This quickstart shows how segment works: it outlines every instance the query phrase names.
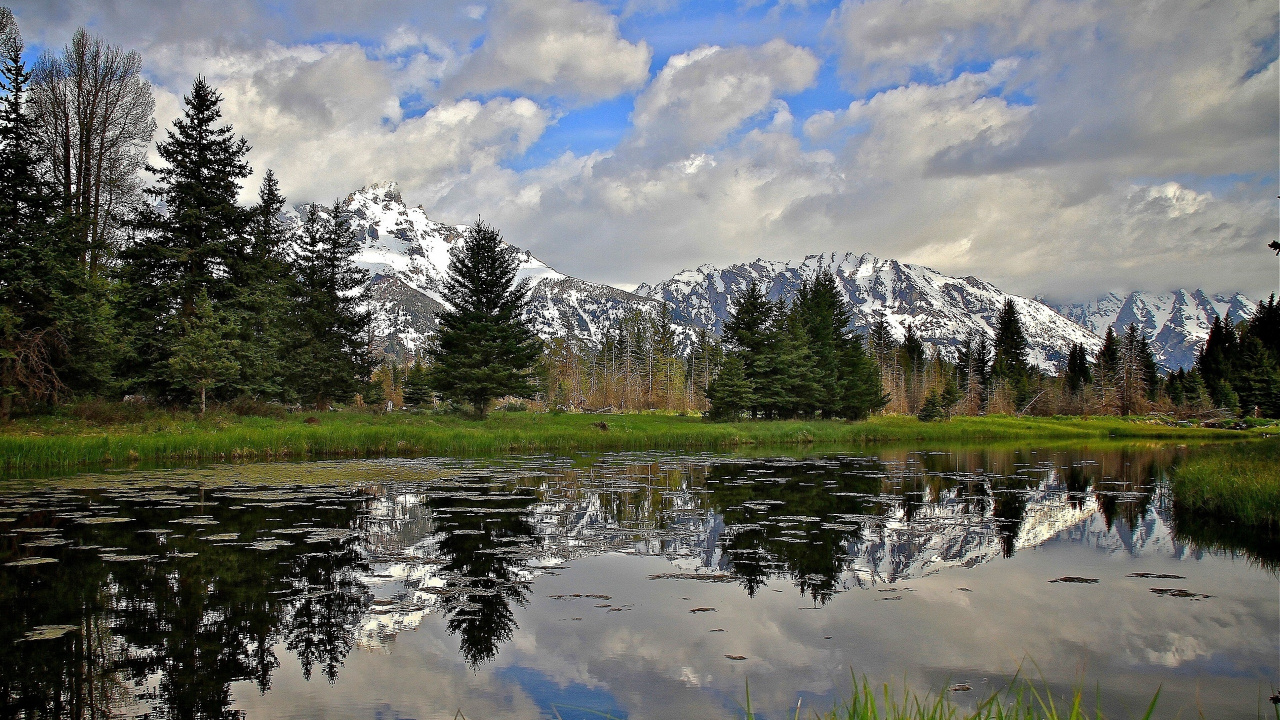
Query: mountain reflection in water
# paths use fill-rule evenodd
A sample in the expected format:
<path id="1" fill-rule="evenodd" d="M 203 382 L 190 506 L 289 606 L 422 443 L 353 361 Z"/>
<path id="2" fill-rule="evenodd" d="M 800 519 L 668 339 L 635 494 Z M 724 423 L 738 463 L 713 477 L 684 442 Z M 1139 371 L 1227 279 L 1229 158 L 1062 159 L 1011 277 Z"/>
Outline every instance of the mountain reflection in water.
<path id="1" fill-rule="evenodd" d="M 573 559 L 617 552 L 666 558 L 671 569 L 650 579 L 691 579 L 739 586 L 749 598 L 771 583 L 789 582 L 819 608 L 841 592 L 886 585 L 1007 558 L 1056 537 L 1133 556 L 1156 549 L 1176 557 L 1225 550 L 1274 569 L 1277 553 L 1269 538 L 1234 537 L 1202 519 L 1176 517 L 1162 478 L 1182 450 L 1156 446 L 1110 450 L 967 450 L 936 452 L 898 450 L 797 459 L 615 455 L 595 459 L 509 458 L 480 462 L 421 460 L 250 466 L 74 478 L 37 490 L 10 484 L 0 499 L 0 717 L 98 718 L 121 714 L 181 718 L 238 717 L 230 685 L 247 680 L 267 694 L 286 654 L 295 658 L 304 679 L 336 682 L 353 647 L 386 648 L 400 632 L 441 621 L 471 668 L 493 662 L 518 628 L 518 615 L 539 576 L 561 573 Z M 585 596 L 603 612 L 626 613 L 632 607 L 607 595 Z"/>

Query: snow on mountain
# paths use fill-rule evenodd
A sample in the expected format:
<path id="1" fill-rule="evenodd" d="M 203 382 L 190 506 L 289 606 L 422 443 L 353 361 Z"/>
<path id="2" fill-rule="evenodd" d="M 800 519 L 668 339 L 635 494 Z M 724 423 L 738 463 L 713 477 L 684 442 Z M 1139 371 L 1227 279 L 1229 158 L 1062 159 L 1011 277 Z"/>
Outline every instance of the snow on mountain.
<path id="1" fill-rule="evenodd" d="M 370 274 L 369 301 L 374 314 L 373 331 L 379 345 L 387 352 L 400 353 L 415 351 L 437 328 L 435 315 L 448 304 L 442 290 L 451 248 L 465 243 L 466 225 L 449 225 L 431 220 L 421 206 L 407 207 L 394 181 L 373 184 L 349 195 L 341 204 L 362 244 L 353 261 Z M 543 263 L 527 251 L 519 250 L 519 278 L 531 280 L 530 302 L 525 314 L 541 338 L 565 337 L 592 343 L 600 343 L 607 328 L 634 309 L 654 315 L 662 309 L 660 303 L 615 288 L 566 276 Z M 301 206 L 287 215 L 296 225 L 307 206 Z"/>
<path id="2" fill-rule="evenodd" d="M 1229 317 L 1234 323 L 1253 316 L 1257 305 L 1240 293 L 1229 295 L 1207 295 L 1201 290 L 1180 289 L 1164 294 L 1136 291 L 1122 297 L 1113 293 L 1102 296 L 1090 303 L 1050 305 L 1056 311 L 1099 336 L 1105 335 L 1107 327 L 1112 327 L 1119 335 L 1133 322 L 1151 338 L 1158 362 L 1167 369 L 1191 368 L 1197 353 L 1207 339 L 1214 317 Z"/>
<path id="3" fill-rule="evenodd" d="M 757 261 L 722 268 L 708 265 L 680 273 L 656 286 L 641 285 L 635 293 L 671 303 L 675 321 L 720 333 L 738 298 L 753 282 L 765 288 L 770 298 L 793 298 L 802 283 L 813 279 L 821 268 L 829 268 L 852 307 L 855 326 L 864 329 L 883 319 L 899 341 L 905 337 L 907 325 L 913 326 L 918 335 L 948 359 L 954 359 L 958 345 L 971 330 L 993 337 L 996 318 L 1006 299 L 1011 299 L 1019 311 L 1030 345 L 1030 361 L 1048 371 L 1056 371 L 1073 343 L 1082 343 L 1091 354 L 1100 347 L 1100 338 L 1040 302 L 1003 292 L 986 282 L 973 277 L 954 278 L 922 266 L 881 259 L 869 254 L 829 253 L 808 256 L 801 262 Z"/>

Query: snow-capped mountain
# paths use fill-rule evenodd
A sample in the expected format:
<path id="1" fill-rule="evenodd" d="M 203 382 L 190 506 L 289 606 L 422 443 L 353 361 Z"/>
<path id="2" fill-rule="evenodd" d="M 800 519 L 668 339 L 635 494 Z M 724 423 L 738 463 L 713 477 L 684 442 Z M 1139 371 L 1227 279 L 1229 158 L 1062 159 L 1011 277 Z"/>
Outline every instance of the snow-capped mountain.
<path id="1" fill-rule="evenodd" d="M 362 246 L 354 258 L 356 264 L 370 273 L 369 297 L 374 314 L 373 331 L 379 344 L 387 353 L 412 351 L 437 330 L 435 315 L 448 303 L 442 295 L 450 248 L 465 242 L 466 225 L 447 225 L 430 219 L 422 207 L 407 207 L 394 181 L 371 185 L 348 195 L 341 205 L 351 222 L 352 232 L 362 237 Z M 596 343 L 613 323 L 634 310 L 655 314 L 662 308 L 658 302 L 605 285 L 588 282 L 559 273 L 528 252 L 521 249 L 519 278 L 531 280 L 530 302 L 525 314 L 542 338 L 565 337 Z M 296 222 L 306 207 L 301 206 L 291 216 Z"/>
<path id="2" fill-rule="evenodd" d="M 831 253 L 808 256 L 801 262 L 757 261 L 722 268 L 708 265 L 680 273 L 656 286 L 641 285 L 635 293 L 671 303 L 675 321 L 720 332 L 739 296 L 754 282 L 765 288 L 770 298 L 792 298 L 802 283 L 815 277 L 820 268 L 829 268 L 850 303 L 856 327 L 867 328 L 883 318 L 899 341 L 905 336 L 907 325 L 948 359 L 954 359 L 957 347 L 971 330 L 993 337 L 996 318 L 1007 298 L 1016 305 L 1031 347 L 1030 360 L 1047 371 L 1056 371 L 1073 343 L 1082 343 L 1091 354 L 1101 346 L 1099 337 L 1037 301 L 1003 292 L 986 282 L 973 277 L 953 278 L 923 266 L 881 259 L 869 254 Z"/>
<path id="3" fill-rule="evenodd" d="M 1161 294 L 1137 291 L 1122 297 L 1113 293 L 1105 295 L 1090 303 L 1051 305 L 1058 312 L 1099 336 L 1105 335 L 1107 327 L 1112 327 L 1119 335 L 1133 322 L 1151 338 L 1158 362 L 1167 369 L 1191 368 L 1197 353 L 1207 339 L 1214 317 L 1228 317 L 1234 322 L 1251 317 L 1256 309 L 1256 304 L 1240 293 L 1229 295 L 1207 295 L 1201 290 L 1181 289 Z"/>

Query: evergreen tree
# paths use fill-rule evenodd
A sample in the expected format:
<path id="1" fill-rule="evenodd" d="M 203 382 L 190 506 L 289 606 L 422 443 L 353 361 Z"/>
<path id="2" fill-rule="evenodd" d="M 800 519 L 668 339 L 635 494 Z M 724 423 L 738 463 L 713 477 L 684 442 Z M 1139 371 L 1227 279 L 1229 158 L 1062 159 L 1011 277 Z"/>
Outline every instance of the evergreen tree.
<path id="1" fill-rule="evenodd" d="M 132 354 L 126 361 L 125 373 L 159 396 L 169 397 L 180 391 L 169 361 L 183 319 L 191 317 L 202 294 L 216 307 L 233 299 L 237 291 L 231 271 L 235 263 L 236 246 L 248 225 L 249 214 L 236 203 L 241 181 L 251 172 L 244 158 L 250 148 L 244 139 L 236 137 L 230 125 L 221 125 L 220 95 L 200 76 L 184 100 L 183 116 L 175 121 L 155 150 L 166 165 L 147 169 L 158 177 L 156 185 L 146 191 L 161 207 L 143 209 L 136 221 L 137 240 L 123 252 L 120 312 L 132 341 Z"/>
<path id="2" fill-rule="evenodd" d="M 713 420 L 728 421 L 739 419 L 743 413 L 756 406 L 752 385 L 747 378 L 741 356 L 737 353 L 731 353 L 725 357 L 719 372 L 711 383 L 707 391 L 707 397 L 710 403 L 709 415 Z"/>
<path id="3" fill-rule="evenodd" d="M 1063 376 L 1064 387 L 1071 395 L 1079 395 L 1085 386 L 1092 383 L 1092 374 L 1090 370 L 1086 351 L 1083 345 L 1075 342 L 1071 347 L 1068 353 L 1068 357 Z"/>
<path id="4" fill-rule="evenodd" d="M 67 339 L 76 329 L 66 310 L 81 294 L 77 263 L 78 249 L 67 240 L 69 234 L 53 225 L 55 191 L 40 177 L 34 149 L 34 121 L 25 107 L 30 74 L 22 62 L 23 42 L 11 12 L 0 7 L 0 89 L 6 94 L 0 102 L 0 420 L 8 420 L 14 403 L 53 399 L 65 385 L 57 370 L 67 361 Z"/>
<path id="5" fill-rule="evenodd" d="M 361 291 L 368 279 L 367 273 L 353 264 L 352 258 L 359 248 L 358 238 L 352 234 L 349 219 L 343 214 L 340 202 L 336 201 L 326 212 L 317 205 L 311 206 L 303 223 L 296 263 L 298 277 L 295 302 L 297 332 L 291 354 L 292 386 L 300 397 L 313 398 L 317 409 L 325 409 L 332 400 L 349 398 L 364 387 L 372 366 L 367 340 L 370 313 L 362 308 L 365 295 Z"/>
<path id="6" fill-rule="evenodd" d="M 413 366 L 409 369 L 404 384 L 404 399 L 406 403 L 417 406 L 428 404 L 432 401 L 432 392 L 429 381 L 428 372 L 420 359 L 415 359 Z"/>
<path id="7" fill-rule="evenodd" d="M 884 392 L 879 365 L 874 358 L 864 347 L 862 337 L 856 333 L 850 332 L 845 336 L 840 356 L 840 404 L 836 413 L 848 419 L 860 420 L 881 409 L 889 402 L 889 396 Z"/>
<path id="8" fill-rule="evenodd" d="M 800 314 L 780 300 L 775 306 L 776 317 L 770 337 L 771 342 L 766 344 L 766 383 L 756 386 L 757 400 L 771 417 L 812 416 L 819 406 L 822 391 L 820 375 L 810 346 L 803 319 Z"/>
<path id="9" fill-rule="evenodd" d="M 1265 417 L 1280 417 L 1280 371 L 1274 357 L 1267 349 L 1259 337 L 1250 334 L 1241 342 L 1238 363 L 1238 369 L 1232 387 L 1238 395 L 1241 412 L 1246 415 L 1256 413 Z"/>
<path id="10" fill-rule="evenodd" d="M 1029 374 L 1029 367 L 1027 359 L 1028 349 L 1028 342 L 1022 328 L 1020 316 L 1012 300 L 1007 298 L 997 318 L 991 371 L 993 377 L 1015 381 L 1027 378 Z"/>
<path id="11" fill-rule="evenodd" d="M 1132 322 L 1126 329 L 1124 336 L 1120 341 L 1119 362 L 1115 375 L 1115 380 L 1121 415 L 1128 415 L 1140 411 L 1147 394 L 1147 366 L 1155 364 L 1143 332 Z"/>
<path id="12" fill-rule="evenodd" d="M 1198 353 L 1195 368 L 1202 379 L 1207 390 L 1211 401 L 1216 407 L 1234 409 L 1239 407 L 1239 398 L 1231 386 L 1231 379 L 1234 374 L 1233 361 L 1239 354 L 1239 340 L 1234 325 L 1228 316 L 1225 320 L 1219 316 L 1215 317 L 1205 344 Z"/>
<path id="13" fill-rule="evenodd" d="M 280 399 L 293 396 L 287 389 L 285 358 L 297 330 L 291 321 L 289 304 L 297 294 L 293 265 L 288 246 L 289 228 L 280 218 L 286 203 L 273 172 L 267 169 L 259 190 L 259 203 L 250 210 L 247 232 L 239 242 L 232 245 L 230 272 L 236 289 L 230 303 L 239 317 L 240 334 L 236 359 L 242 369 L 237 384 L 238 392 Z"/>
<path id="14" fill-rule="evenodd" d="M 752 283 L 743 294 L 724 326 L 723 339 L 729 354 L 735 354 L 742 364 L 744 377 L 752 389 L 752 403 L 748 406 L 755 417 L 763 410 L 763 404 L 771 401 L 767 398 L 756 394 L 756 389 L 765 390 L 774 365 L 772 361 L 770 342 L 771 338 L 771 321 L 774 316 L 774 307 L 757 284 Z"/>
<path id="15" fill-rule="evenodd" d="M 964 393 L 980 394 L 985 391 L 990 377 L 990 343 L 985 333 L 974 331 L 969 331 L 957 352 L 957 362 L 956 367 Z"/>
<path id="16" fill-rule="evenodd" d="M 995 336 L 992 346 L 991 377 L 1007 382 L 1014 395 L 1014 402 L 1020 406 L 1030 398 L 1031 367 L 1027 359 L 1029 344 L 1022 328 L 1020 316 L 1011 298 L 1006 300 L 997 318 Z"/>
<path id="17" fill-rule="evenodd" d="M 1120 351 L 1119 342 L 1113 328 L 1109 326 L 1104 336 L 1104 341 L 1096 357 L 1095 364 L 1096 371 L 1100 378 L 1110 378 L 1116 371 L 1120 362 Z"/>
<path id="18" fill-rule="evenodd" d="M 507 396 L 531 398 L 535 392 L 529 373 L 540 354 L 541 342 L 520 314 L 527 303 L 529 280 L 515 281 L 519 263 L 515 249 L 506 244 L 497 230 L 479 220 L 468 229 L 465 243 L 451 250 L 444 295 L 452 306 L 439 314 L 438 346 L 431 371 L 431 385 L 446 399 L 469 404 L 483 418 L 492 399 Z"/>
<path id="19" fill-rule="evenodd" d="M 937 390 L 930 390 L 917 416 L 919 420 L 926 422 L 943 419 L 946 414 L 945 405 Z"/>
<path id="20" fill-rule="evenodd" d="M 913 324 L 907 324 L 906 333 L 901 348 L 903 360 L 902 364 L 909 377 L 914 376 L 924 369 L 926 357 L 926 349 L 916 332 Z"/>
<path id="21" fill-rule="evenodd" d="M 838 289 L 834 275 L 825 267 L 819 270 L 813 281 L 802 286 L 795 302 L 795 311 L 802 322 L 811 356 L 816 386 L 816 407 L 828 418 L 839 414 L 841 405 L 841 364 L 852 315 Z"/>
<path id="22" fill-rule="evenodd" d="M 235 377 L 240 368 L 236 360 L 237 330 L 234 321 L 215 309 L 206 294 L 202 293 L 196 300 L 191 313 L 180 317 L 172 352 L 168 360 L 170 372 L 176 384 L 199 393 L 201 415 L 206 412 L 208 390 Z"/>

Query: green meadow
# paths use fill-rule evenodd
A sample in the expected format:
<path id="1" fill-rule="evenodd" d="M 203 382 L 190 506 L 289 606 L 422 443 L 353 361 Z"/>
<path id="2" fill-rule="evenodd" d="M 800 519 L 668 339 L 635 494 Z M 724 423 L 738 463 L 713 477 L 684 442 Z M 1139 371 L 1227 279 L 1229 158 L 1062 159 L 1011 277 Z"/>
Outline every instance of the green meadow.
<path id="1" fill-rule="evenodd" d="M 214 413 L 204 416 L 152 412 L 131 418 L 97 421 L 72 415 L 46 416 L 0 425 L 0 465 L 9 475 L 22 471 L 57 471 L 113 466 L 182 464 L 200 462 L 285 460 L 388 456 L 469 456 L 490 454 L 595 451 L 724 451 L 757 448 L 795 448 L 896 443 L 985 443 L 1007 441 L 1165 440 L 1208 441 L 1248 438 L 1252 432 L 1190 427 L 1110 417 L 1082 418 L 957 417 L 948 422 L 922 422 L 907 416 L 881 416 L 858 422 L 807 420 L 713 423 L 697 417 L 655 414 L 602 415 L 495 412 L 482 421 L 457 415 L 401 412 L 384 414 L 349 411 L 264 417 Z"/>

